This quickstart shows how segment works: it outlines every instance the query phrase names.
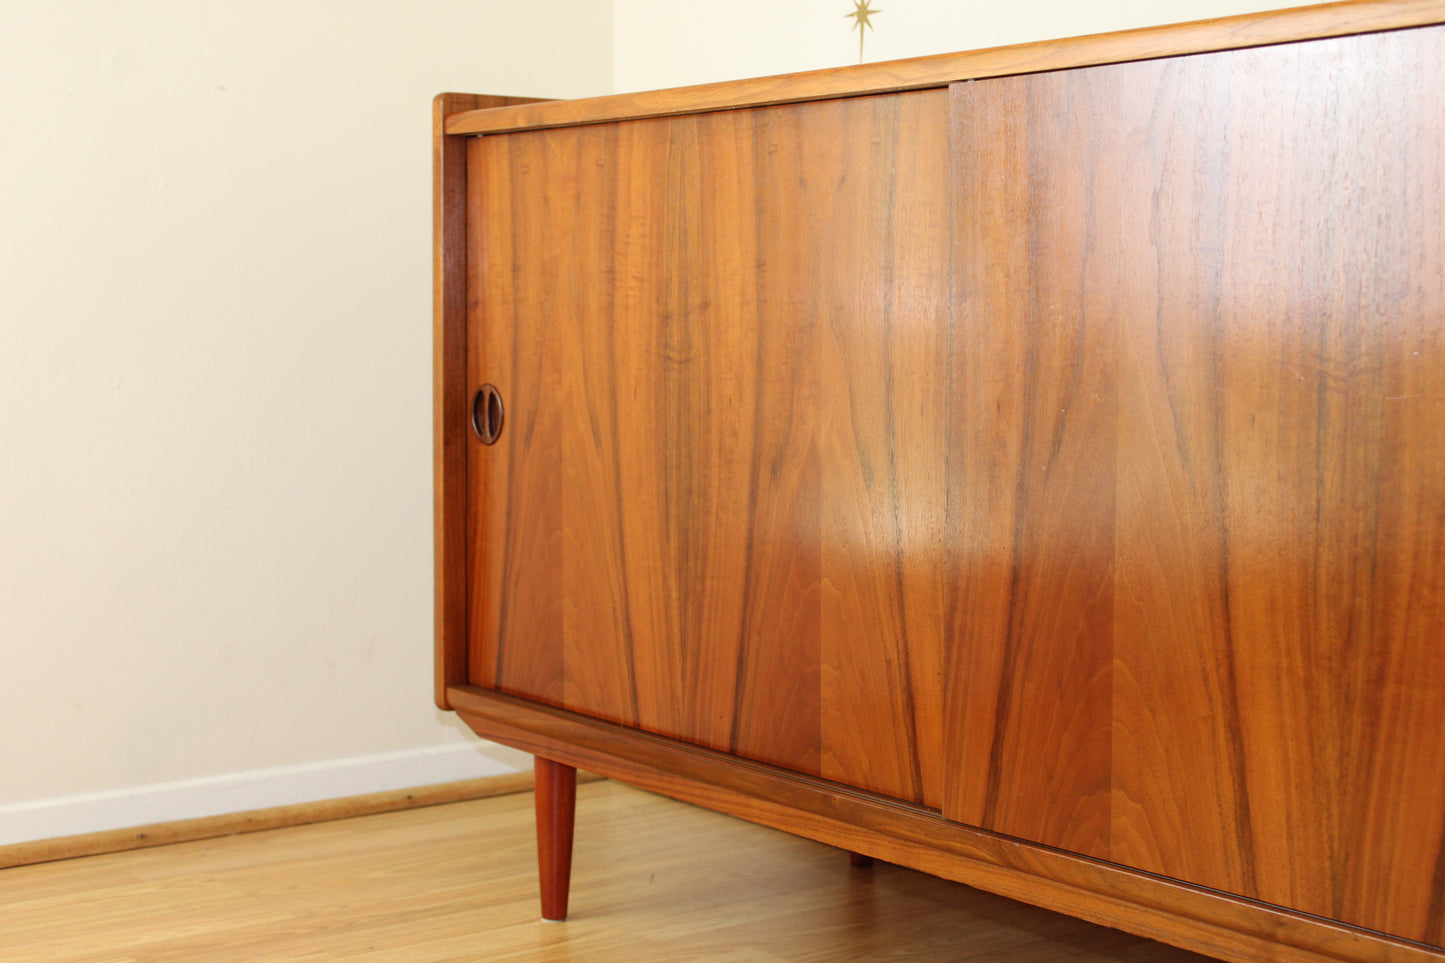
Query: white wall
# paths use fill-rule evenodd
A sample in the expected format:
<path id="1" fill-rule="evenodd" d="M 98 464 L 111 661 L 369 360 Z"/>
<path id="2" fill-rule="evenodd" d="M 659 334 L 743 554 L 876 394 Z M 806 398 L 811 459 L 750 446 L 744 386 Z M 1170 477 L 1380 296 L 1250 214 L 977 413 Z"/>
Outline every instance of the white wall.
<path id="1" fill-rule="evenodd" d="M 753 4 L 679 2 L 675 0 L 614 0 L 614 90 L 623 92 L 840 66 L 859 62 L 858 32 L 848 15 L 854 8 L 854 0 L 775 0 Z M 871 0 L 869 9 L 876 10 L 862 48 L 867 62 L 973 49 L 1253 12 L 1295 5 L 1277 0 L 1090 0 Z"/>
<path id="2" fill-rule="evenodd" d="M 0 809 L 0 843 L 503 771 L 451 718 L 431 708 L 430 97 L 443 90 L 559 97 L 606 93 L 611 83 L 609 0 L 419 0 L 412 2 L 59 0 L 5 4 L 0 40 Z"/>

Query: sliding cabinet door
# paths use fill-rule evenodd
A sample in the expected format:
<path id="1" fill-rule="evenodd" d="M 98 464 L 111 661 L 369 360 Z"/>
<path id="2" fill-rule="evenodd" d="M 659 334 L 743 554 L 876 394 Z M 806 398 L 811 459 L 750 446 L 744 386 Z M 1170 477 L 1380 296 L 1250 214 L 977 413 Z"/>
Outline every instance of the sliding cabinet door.
<path id="1" fill-rule="evenodd" d="M 956 85 L 952 93 L 957 239 L 953 304 L 955 370 L 949 455 L 950 635 L 947 815 L 966 823 L 1437 945 L 1445 925 L 1445 214 L 1445 31 L 1434 28 Z"/>
<path id="2" fill-rule="evenodd" d="M 505 424 L 495 445 L 473 444 L 469 466 L 472 539 L 471 681 L 634 727 L 938 807 L 941 803 L 941 693 L 948 229 L 947 92 L 935 91 L 482 137 L 469 145 L 469 369 L 474 382 L 499 389 Z"/>

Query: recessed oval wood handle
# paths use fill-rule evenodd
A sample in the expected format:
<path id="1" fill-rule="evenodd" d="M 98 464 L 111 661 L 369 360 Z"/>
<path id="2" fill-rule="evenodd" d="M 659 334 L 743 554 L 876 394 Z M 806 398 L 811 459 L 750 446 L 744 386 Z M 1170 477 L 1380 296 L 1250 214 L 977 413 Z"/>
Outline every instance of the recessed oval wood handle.
<path id="1" fill-rule="evenodd" d="M 504 417 L 504 411 L 500 393 L 494 385 L 487 383 L 476 390 L 471 407 L 471 421 L 474 431 L 483 444 L 492 445 L 497 441 L 502 429 Z"/>

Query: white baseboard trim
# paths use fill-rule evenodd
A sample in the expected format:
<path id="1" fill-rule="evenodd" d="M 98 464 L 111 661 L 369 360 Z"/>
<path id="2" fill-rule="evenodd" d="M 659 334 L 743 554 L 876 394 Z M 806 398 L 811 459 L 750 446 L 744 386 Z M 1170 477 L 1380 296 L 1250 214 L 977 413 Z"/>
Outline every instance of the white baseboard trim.
<path id="1" fill-rule="evenodd" d="M 301 764 L 121 789 L 0 805 L 0 846 L 189 819 L 500 775 L 517 771 L 517 767 L 488 757 L 484 743 L 468 742 Z"/>

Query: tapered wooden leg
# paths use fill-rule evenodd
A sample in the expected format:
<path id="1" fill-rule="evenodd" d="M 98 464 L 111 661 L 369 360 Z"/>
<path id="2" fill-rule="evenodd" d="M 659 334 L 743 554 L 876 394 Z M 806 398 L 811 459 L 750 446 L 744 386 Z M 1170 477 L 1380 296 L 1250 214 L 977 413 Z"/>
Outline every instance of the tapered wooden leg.
<path id="1" fill-rule="evenodd" d="M 575 817 L 576 769 L 538 756 L 535 760 L 535 804 L 542 913 L 543 920 L 560 921 L 567 917 Z"/>
<path id="2" fill-rule="evenodd" d="M 873 858 L 856 852 L 849 852 L 850 866 L 857 868 L 864 868 L 871 867 L 874 861 Z"/>

